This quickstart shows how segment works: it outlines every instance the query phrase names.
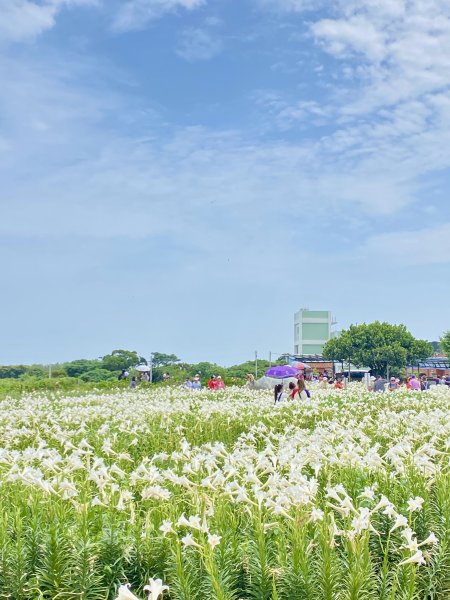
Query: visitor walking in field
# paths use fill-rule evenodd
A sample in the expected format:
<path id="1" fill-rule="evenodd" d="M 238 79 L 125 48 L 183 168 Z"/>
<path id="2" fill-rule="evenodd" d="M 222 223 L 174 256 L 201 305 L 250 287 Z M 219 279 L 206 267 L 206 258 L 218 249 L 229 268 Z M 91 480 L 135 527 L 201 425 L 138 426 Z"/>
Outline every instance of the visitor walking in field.
<path id="1" fill-rule="evenodd" d="M 196 375 L 192 383 L 191 387 L 196 390 L 200 390 L 202 386 L 201 385 L 200 375 Z"/>
<path id="2" fill-rule="evenodd" d="M 279 403 L 285 400 L 286 398 L 286 394 L 283 390 L 283 386 L 284 387 L 282 383 L 275 385 L 274 392 L 274 396 L 275 404 Z"/>
<path id="3" fill-rule="evenodd" d="M 299 380 L 297 386 L 297 393 L 301 401 L 302 400 L 307 400 L 309 396 L 308 397 L 308 393 L 306 389 L 305 381 L 303 380 Z"/>
<path id="4" fill-rule="evenodd" d="M 289 382 L 288 389 L 289 387 L 289 399 L 291 400 L 298 399 L 298 385 L 297 385 L 293 382 Z"/>
<path id="5" fill-rule="evenodd" d="M 386 379 L 379 375 L 378 375 L 374 383 L 373 387 L 373 391 L 376 392 L 382 393 L 385 391 L 385 387 L 387 383 Z"/>
<path id="6" fill-rule="evenodd" d="M 398 389 L 399 387 L 399 385 L 395 377 L 391 377 L 390 380 L 388 387 L 389 391 L 393 391 Z"/>
<path id="7" fill-rule="evenodd" d="M 289 398 L 292 400 L 308 400 L 308 394 L 306 390 L 305 383 L 303 379 L 299 379 L 296 386 L 293 382 L 289 382 L 289 387 L 290 391 Z"/>
<path id="8" fill-rule="evenodd" d="M 410 381 L 410 389 L 416 391 L 420 391 L 421 387 L 419 380 L 414 376 L 416 375 L 412 375 Z"/>

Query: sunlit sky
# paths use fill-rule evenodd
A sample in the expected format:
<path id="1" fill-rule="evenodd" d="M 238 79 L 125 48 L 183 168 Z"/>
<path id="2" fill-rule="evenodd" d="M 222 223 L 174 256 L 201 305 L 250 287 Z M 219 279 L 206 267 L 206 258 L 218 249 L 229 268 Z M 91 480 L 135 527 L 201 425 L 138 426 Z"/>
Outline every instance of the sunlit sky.
<path id="1" fill-rule="evenodd" d="M 418 337 L 435 340 L 449 327 L 450 269 L 450 2 L 440 0 L 0 0 L 0 238 L 2 273 L 0 363 L 51 362 L 100 356 L 116 348 L 134 349 L 147 357 L 152 351 L 175 353 L 186 361 L 208 360 L 230 365 L 259 354 L 293 351 L 293 313 L 301 307 L 332 310 L 340 328 L 377 319 L 404 324 Z"/>

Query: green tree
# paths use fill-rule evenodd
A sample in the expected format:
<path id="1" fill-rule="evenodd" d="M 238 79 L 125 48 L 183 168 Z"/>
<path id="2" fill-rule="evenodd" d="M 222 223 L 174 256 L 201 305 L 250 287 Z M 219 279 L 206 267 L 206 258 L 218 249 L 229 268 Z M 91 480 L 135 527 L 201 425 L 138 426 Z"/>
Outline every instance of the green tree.
<path id="1" fill-rule="evenodd" d="M 65 371 L 69 377 L 78 377 L 82 374 L 102 366 L 99 360 L 78 359 L 64 364 Z"/>
<path id="2" fill-rule="evenodd" d="M 430 342 L 432 346 L 435 353 L 438 353 L 442 352 L 442 347 L 440 341 L 434 341 Z"/>
<path id="3" fill-rule="evenodd" d="M 152 362 L 154 367 L 162 367 L 166 366 L 180 362 L 180 359 L 176 355 L 172 354 L 167 354 L 156 352 L 152 353 Z"/>
<path id="4" fill-rule="evenodd" d="M 323 356 L 330 360 L 345 361 L 349 360 L 358 367 L 369 367 L 373 373 L 386 374 L 388 367 L 402 369 L 409 363 L 413 363 L 418 360 L 426 358 L 433 353 L 433 348 L 429 343 L 423 340 L 416 340 L 404 325 L 392 325 L 388 323 L 381 323 L 377 321 L 371 324 L 353 325 L 347 330 L 343 331 L 339 337 L 332 339 L 324 345 Z"/>
<path id="5" fill-rule="evenodd" d="M 94 382 L 109 381 L 116 380 L 116 375 L 110 371 L 102 368 L 97 367 L 97 368 L 91 370 L 86 372 L 82 373 L 80 377 L 82 381 L 87 382 Z"/>
<path id="6" fill-rule="evenodd" d="M 8 365 L 6 366 L 0 366 L 0 379 L 7 379 L 11 378 L 18 379 L 18 378 L 23 379 L 31 377 L 35 377 L 42 378 L 48 377 L 48 367 L 44 367 L 43 365 Z M 61 365 L 55 365 L 55 367 L 61 367 Z M 61 375 L 64 376 L 65 372 Z M 59 374 L 56 376 L 60 376 Z"/>
<path id="7" fill-rule="evenodd" d="M 27 372 L 27 366 L 23 365 L 9 365 L 5 366 L 0 366 L 0 379 L 7 379 L 12 378 L 16 379 L 18 378 Z"/>
<path id="8" fill-rule="evenodd" d="M 450 331 L 446 331 L 442 336 L 440 339 L 441 347 L 443 352 L 449 357 L 450 357 Z"/>
<path id="9" fill-rule="evenodd" d="M 148 364 L 144 357 L 139 356 L 137 352 L 120 349 L 112 350 L 112 353 L 103 357 L 99 366 L 101 368 L 110 371 L 120 371 L 123 369 L 129 369 L 141 363 Z"/>

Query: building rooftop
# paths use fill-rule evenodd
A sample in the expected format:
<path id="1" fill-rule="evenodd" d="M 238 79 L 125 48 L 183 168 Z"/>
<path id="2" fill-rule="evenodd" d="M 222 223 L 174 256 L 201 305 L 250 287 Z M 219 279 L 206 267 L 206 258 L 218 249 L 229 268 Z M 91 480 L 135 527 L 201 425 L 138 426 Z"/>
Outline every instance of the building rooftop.
<path id="1" fill-rule="evenodd" d="M 408 365 L 408 367 L 415 367 L 427 369 L 450 369 L 450 358 L 444 357 L 432 357 L 425 359 L 421 360 L 416 363 Z"/>

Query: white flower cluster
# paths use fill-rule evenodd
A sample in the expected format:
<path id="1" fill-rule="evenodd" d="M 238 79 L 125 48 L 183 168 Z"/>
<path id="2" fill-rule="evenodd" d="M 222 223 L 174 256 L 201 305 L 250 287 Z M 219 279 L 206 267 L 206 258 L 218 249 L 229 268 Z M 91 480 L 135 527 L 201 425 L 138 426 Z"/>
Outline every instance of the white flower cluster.
<path id="1" fill-rule="evenodd" d="M 332 390 L 313 390 L 312 398 L 305 402 L 274 405 L 270 393 L 232 388 L 213 394 L 203 390 L 194 396 L 188 391 L 168 388 L 152 390 L 64 397 L 33 394 L 17 400 L 7 399 L 0 402 L 0 495 L 7 499 L 23 487 L 48 500 L 67 503 L 67 510 L 116 513 L 118 519 L 136 521 L 142 512 L 158 509 L 153 520 L 146 518 L 142 520 L 142 537 L 158 535 L 166 544 L 181 544 L 182 549 L 212 550 L 225 547 L 226 529 L 215 511 L 218 506 L 229 516 L 236 512 L 252 522 L 257 514 L 264 522 L 265 533 L 302 519 L 312 531 L 327 529 L 328 543 L 334 548 L 344 543 L 355 544 L 366 536 L 387 536 L 398 557 L 397 565 L 424 564 L 430 554 L 422 549 L 438 543 L 436 535 L 420 525 L 420 543 L 415 532 L 416 513 L 427 513 L 433 487 L 448 470 L 450 451 L 450 391 L 439 386 L 423 395 L 406 392 L 382 395 L 372 394 L 359 385 L 337 393 Z M 150 598 L 157 599 L 164 587 L 161 580 L 150 580 Z M 120 587 L 118 600 L 134 600 L 134 596 L 126 586 Z M 245 528 L 235 533 L 246 536 Z"/>

